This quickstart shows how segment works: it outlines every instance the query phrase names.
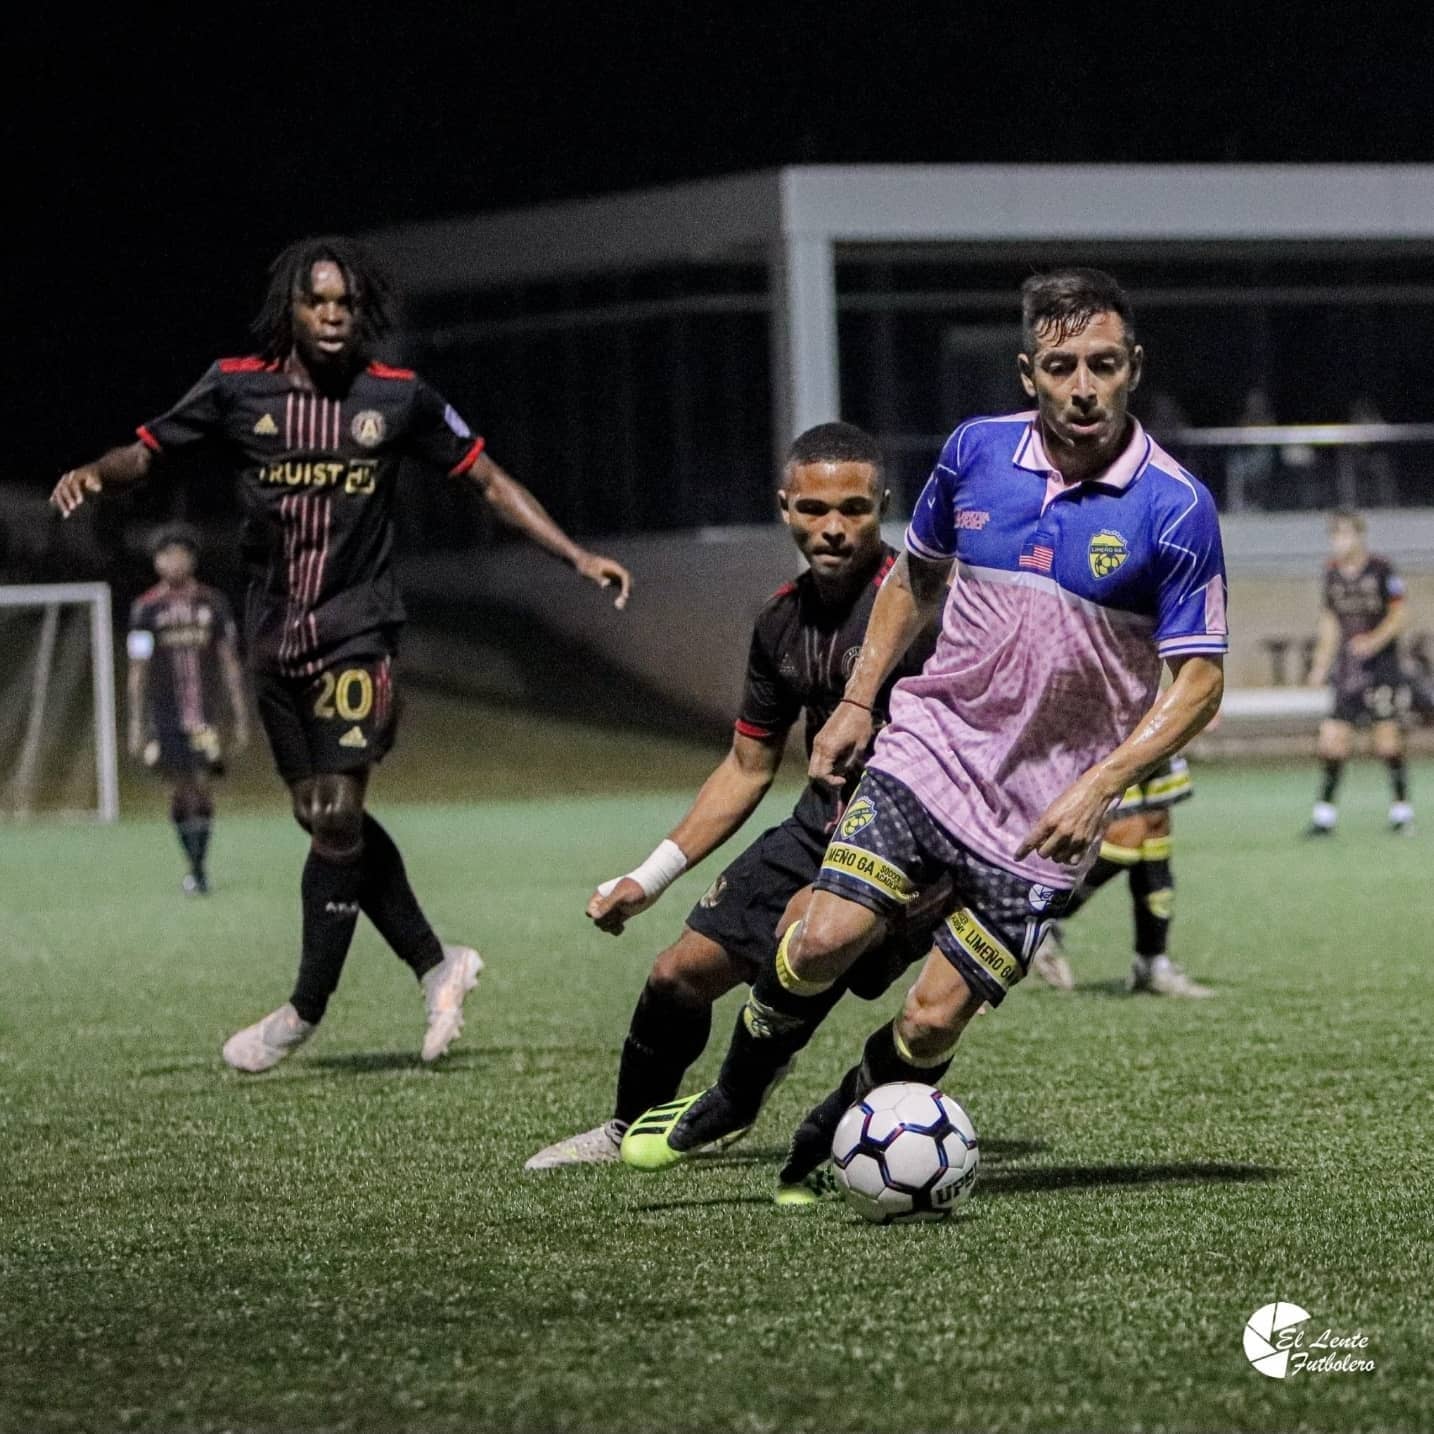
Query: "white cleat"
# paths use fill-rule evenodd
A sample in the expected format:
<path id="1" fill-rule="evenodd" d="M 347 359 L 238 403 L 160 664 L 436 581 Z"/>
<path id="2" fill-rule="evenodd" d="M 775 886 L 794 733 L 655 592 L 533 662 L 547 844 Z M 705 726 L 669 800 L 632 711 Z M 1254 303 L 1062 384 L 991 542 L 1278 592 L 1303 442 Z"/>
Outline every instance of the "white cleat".
<path id="1" fill-rule="evenodd" d="M 1072 991 L 1075 985 L 1072 969 L 1064 953 L 1063 943 L 1058 924 L 1052 924 L 1031 962 L 1031 972 L 1046 984 L 1057 990 Z"/>
<path id="2" fill-rule="evenodd" d="M 1133 960 L 1127 988 L 1133 993 L 1144 993 L 1162 996 L 1202 999 L 1212 997 L 1217 993 L 1211 988 L 1197 983 L 1187 975 L 1183 968 L 1164 956 L 1145 958 L 1137 956 Z"/>
<path id="3" fill-rule="evenodd" d="M 257 1074 L 271 1069 L 309 1039 L 318 1026 L 301 1019 L 292 1004 L 286 1003 L 256 1023 L 236 1033 L 227 1040 L 222 1049 L 223 1060 L 233 1069 L 246 1073 Z"/>
<path id="4" fill-rule="evenodd" d="M 476 985 L 485 963 L 473 948 L 444 945 L 444 962 L 421 978 L 427 1015 L 427 1027 L 421 1049 L 421 1060 L 431 1063 L 444 1055 L 463 1030 L 463 1006 L 466 996 Z"/>
<path id="5" fill-rule="evenodd" d="M 615 1163 L 619 1162 L 622 1137 L 627 1127 L 625 1122 L 612 1119 L 602 1125 L 547 1146 L 526 1161 L 523 1169 L 531 1171 L 554 1169 L 573 1165 Z"/>

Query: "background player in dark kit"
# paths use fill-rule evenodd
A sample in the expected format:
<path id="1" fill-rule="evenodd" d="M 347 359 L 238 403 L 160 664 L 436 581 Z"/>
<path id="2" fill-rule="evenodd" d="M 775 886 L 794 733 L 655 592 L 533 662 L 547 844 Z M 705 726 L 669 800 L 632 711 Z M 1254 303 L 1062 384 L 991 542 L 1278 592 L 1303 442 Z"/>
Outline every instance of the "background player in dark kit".
<path id="1" fill-rule="evenodd" d="M 1405 585 L 1389 561 L 1367 550 L 1365 521 L 1359 513 L 1340 508 L 1329 517 L 1330 558 L 1326 566 L 1317 641 L 1308 681 L 1313 687 L 1330 683 L 1335 697 L 1331 714 L 1320 726 L 1317 751 L 1323 765 L 1320 796 L 1313 809 L 1308 835 L 1319 836 L 1333 832 L 1337 818 L 1335 797 L 1344 764 L 1353 753 L 1355 727 L 1371 726 L 1374 751 L 1388 766 L 1392 798 L 1388 816 L 1390 829 L 1398 834 L 1412 830 L 1413 810 L 1409 801 L 1403 723 L 1412 705 L 1411 681 L 1400 665 L 1397 640 L 1405 625 Z"/>
<path id="2" fill-rule="evenodd" d="M 213 700 L 220 677 L 227 695 L 234 750 L 247 748 L 249 728 L 243 678 L 236 646 L 235 624 L 224 594 L 196 580 L 198 536 L 183 524 L 162 528 L 152 546 L 154 569 L 160 581 L 137 599 L 130 612 L 127 640 L 128 751 L 161 774 L 169 787 L 171 817 L 190 866 L 182 885 L 190 895 L 209 891 L 205 865 L 214 812 L 210 777 L 223 773 L 223 754 Z"/>
<path id="3" fill-rule="evenodd" d="M 756 809 L 778 772 L 790 728 L 804 716 L 807 747 L 840 701 L 882 579 L 896 556 L 881 540 L 880 523 L 889 499 L 876 440 L 852 425 L 833 421 L 803 432 L 790 447 L 778 496 L 785 522 L 809 568 L 771 596 L 756 620 L 731 750 L 706 781 L 678 825 L 636 869 L 594 891 L 586 912 L 602 930 L 620 935 L 626 922 L 651 906 L 674 879 L 727 841 Z M 620 1061 L 612 1117 L 601 1125 L 548 1146 L 526 1162 L 528 1170 L 616 1161 L 626 1126 L 642 1111 L 675 1095 L 685 1073 L 708 1043 L 712 1004 L 737 986 L 752 983 L 762 963 L 770 960 L 776 935 L 798 916 L 845 798 L 829 786 L 808 784 L 791 815 L 766 831 L 720 873 L 688 916 L 680 937 L 656 957 L 631 1018 Z M 862 971 L 830 996 L 833 1005 L 848 984 L 870 997 L 925 948 L 919 941 L 908 953 L 898 939 L 865 960 Z M 930 632 L 916 641 L 878 699 L 881 712 L 894 681 L 921 666 L 934 641 Z"/>
<path id="4" fill-rule="evenodd" d="M 1056 989 L 1072 990 L 1075 982 L 1063 945 L 1063 927 L 1102 887 L 1124 871 L 1127 877 L 1133 912 L 1133 958 L 1127 985 L 1130 992 L 1199 999 L 1214 996 L 1214 990 L 1195 981 L 1167 954 L 1174 911 L 1175 882 L 1172 864 L 1173 840 L 1173 807 L 1194 793 L 1186 759 L 1176 755 L 1124 793 L 1102 837 L 1099 857 L 1074 893 L 1060 921 L 1054 921 L 1031 963 L 1031 972 Z"/>
<path id="5" fill-rule="evenodd" d="M 372 360 L 372 346 L 389 329 L 388 282 L 362 247 L 346 237 L 299 240 L 277 256 L 255 330 L 262 347 L 257 355 L 217 361 L 173 409 L 138 430 L 138 441 L 64 474 L 50 500 L 67 517 L 90 495 L 139 482 L 163 453 L 204 440 L 218 440 L 237 469 L 247 512 L 243 542 L 251 577 L 245 622 L 261 716 L 280 774 L 291 789 L 295 819 L 312 837 L 302 881 L 303 938 L 298 977 L 291 1000 L 225 1043 L 224 1059 L 237 1069 L 258 1073 L 273 1066 L 312 1035 L 336 986 L 361 908 L 423 984 L 428 1024 L 421 1053 L 427 1061 L 442 1055 L 462 1028 L 462 1004 L 483 963 L 470 947 L 442 947 L 412 893 L 399 853 L 384 828 L 364 810 L 369 770 L 393 742 L 395 710 L 391 661 L 404 612 L 391 567 L 393 494 L 399 461 L 408 456 L 475 483 L 497 515 L 600 586 L 617 585 L 616 605 L 625 606 L 631 578 L 621 565 L 583 550 L 566 536 L 529 492 L 495 464 L 453 409 L 414 373 Z"/>

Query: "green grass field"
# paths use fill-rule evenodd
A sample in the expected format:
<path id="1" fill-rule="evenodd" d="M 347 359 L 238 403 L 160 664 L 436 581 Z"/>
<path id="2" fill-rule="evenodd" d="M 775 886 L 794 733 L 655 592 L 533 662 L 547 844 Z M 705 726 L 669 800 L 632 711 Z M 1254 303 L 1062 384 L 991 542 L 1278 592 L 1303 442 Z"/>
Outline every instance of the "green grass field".
<path id="1" fill-rule="evenodd" d="M 115 830 L 62 826 L 0 829 L 0 1282 L 0 1429 L 16 1430 L 1335 1430 L 1428 1429 L 1434 1404 L 1434 1220 L 1430 1056 L 1434 1025 L 1434 836 L 1387 837 L 1382 771 L 1366 762 L 1350 770 L 1340 836 L 1315 846 L 1299 842 L 1313 779 L 1309 769 L 1199 769 L 1197 797 L 1177 813 L 1178 954 L 1219 999 L 1173 1004 L 1122 995 L 1129 907 L 1114 886 L 1069 930 L 1080 988 L 1068 996 L 1027 984 L 970 1031 L 946 1084 L 970 1109 L 984 1142 L 983 1174 L 965 1214 L 944 1225 L 881 1229 L 860 1224 L 840 1204 L 780 1213 L 768 1197 L 788 1127 L 852 1056 L 878 1010 L 852 1001 L 824 1029 L 745 1147 L 664 1177 L 607 1167 L 525 1176 L 520 1165 L 536 1147 L 605 1116 L 627 1014 L 648 964 L 717 867 L 709 862 L 616 941 L 590 930 L 580 914 L 591 885 L 643 856 L 683 806 L 688 791 L 387 805 L 401 768 L 376 783 L 376 800 L 441 931 L 476 942 L 488 960 L 463 1041 L 437 1070 L 418 1065 L 422 1002 L 404 970 L 363 927 L 327 1024 L 311 1045 L 268 1077 L 241 1079 L 218 1062 L 223 1036 L 284 998 L 293 974 L 301 841 L 274 800 L 221 817 L 210 900 L 184 901 L 170 830 L 138 815 Z M 1241 1327 L 1256 1308 L 1278 1298 L 1303 1304 L 1313 1332 L 1364 1333 L 1375 1372 L 1264 1379 L 1242 1354 Z M 578 754 L 596 786 L 657 771 L 613 739 Z M 1434 803 L 1434 767 L 1424 763 L 1414 783 Z M 524 789 L 518 765 L 491 790 Z"/>

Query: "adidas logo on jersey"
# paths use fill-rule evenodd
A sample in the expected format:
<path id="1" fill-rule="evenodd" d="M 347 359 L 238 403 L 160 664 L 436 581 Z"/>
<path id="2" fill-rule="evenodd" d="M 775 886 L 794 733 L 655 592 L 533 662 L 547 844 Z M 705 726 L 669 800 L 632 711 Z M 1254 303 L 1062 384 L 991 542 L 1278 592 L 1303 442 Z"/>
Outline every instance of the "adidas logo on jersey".
<path id="1" fill-rule="evenodd" d="M 278 428 L 276 422 L 270 414 L 265 413 L 257 421 L 252 430 L 254 434 L 262 436 L 273 436 L 278 434 Z"/>
<path id="2" fill-rule="evenodd" d="M 338 744 L 343 747 L 350 748 L 363 748 L 367 746 L 367 741 L 362 731 L 358 726 L 354 726 L 338 739 Z"/>

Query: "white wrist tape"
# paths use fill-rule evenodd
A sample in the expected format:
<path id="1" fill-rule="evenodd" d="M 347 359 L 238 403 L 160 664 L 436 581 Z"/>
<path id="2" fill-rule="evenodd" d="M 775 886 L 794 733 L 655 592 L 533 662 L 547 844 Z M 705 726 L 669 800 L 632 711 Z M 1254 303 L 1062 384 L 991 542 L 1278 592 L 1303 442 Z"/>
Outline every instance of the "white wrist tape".
<path id="1" fill-rule="evenodd" d="M 664 839 L 642 863 L 623 877 L 614 878 L 599 884 L 598 893 L 606 896 L 624 878 L 635 882 L 649 899 L 655 899 L 674 881 L 686 871 L 687 859 L 679 846 L 670 839 Z"/>

